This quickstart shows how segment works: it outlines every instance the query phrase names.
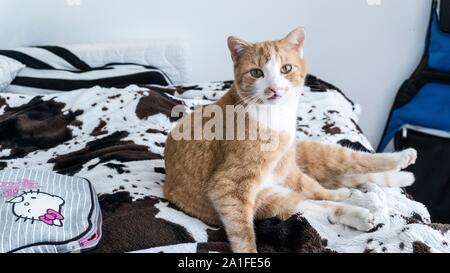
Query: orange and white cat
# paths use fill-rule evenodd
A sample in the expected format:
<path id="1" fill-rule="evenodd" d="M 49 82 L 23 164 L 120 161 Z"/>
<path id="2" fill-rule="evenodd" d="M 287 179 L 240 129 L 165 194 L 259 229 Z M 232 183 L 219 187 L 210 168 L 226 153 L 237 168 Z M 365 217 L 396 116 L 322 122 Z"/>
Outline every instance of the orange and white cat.
<path id="1" fill-rule="evenodd" d="M 341 146 L 316 142 L 295 140 L 297 107 L 308 70 L 303 57 L 304 41 L 304 31 L 299 27 L 282 40 L 256 43 L 249 43 L 234 37 L 227 39 L 234 66 L 235 81 L 230 90 L 213 105 L 225 111 L 228 106 L 242 105 L 246 122 L 257 120 L 258 127 L 246 126 L 244 139 L 178 139 L 174 134 L 188 131 L 191 137 L 197 126 L 203 126 L 214 117 L 203 114 L 200 123 L 192 123 L 190 117 L 208 106 L 196 108 L 189 116 L 183 117 L 169 135 L 165 147 L 165 158 L 166 176 L 164 186 L 164 194 L 167 199 L 185 212 L 210 224 L 223 225 L 227 233 L 233 252 L 257 252 L 253 223 L 255 219 L 274 217 L 286 219 L 294 214 L 309 211 L 325 214 L 331 222 L 347 225 L 363 231 L 368 231 L 374 227 L 374 217 L 368 209 L 337 202 L 349 198 L 351 191 L 346 187 L 355 187 L 364 183 L 371 182 L 384 186 L 402 187 L 411 185 L 414 181 L 413 174 L 399 171 L 416 161 L 416 150 L 410 149 L 397 153 L 375 154 L 355 151 Z M 271 140 L 249 137 L 251 129 L 277 139 L 276 149 L 262 149 Z M 237 125 L 231 121 L 229 116 L 223 115 L 224 132 L 236 129 Z M 231 119 L 238 120 L 235 114 Z"/>

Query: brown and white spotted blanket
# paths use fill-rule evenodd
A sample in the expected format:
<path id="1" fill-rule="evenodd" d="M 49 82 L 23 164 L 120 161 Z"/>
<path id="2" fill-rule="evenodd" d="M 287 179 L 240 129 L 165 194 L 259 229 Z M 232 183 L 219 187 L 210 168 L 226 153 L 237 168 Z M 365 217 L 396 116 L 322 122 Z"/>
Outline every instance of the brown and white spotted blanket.
<path id="1" fill-rule="evenodd" d="M 41 96 L 0 93 L 0 169 L 21 168 L 48 169 L 64 174 L 88 178 L 93 184 L 99 196 L 103 214 L 103 237 L 95 252 L 229 252 L 229 247 L 223 228 L 209 226 L 183 213 L 164 199 L 162 188 L 164 181 L 163 149 L 166 136 L 176 121 L 170 114 L 173 106 L 183 104 L 188 109 L 198 104 L 210 103 L 222 95 L 231 83 L 226 81 L 205 84 L 173 87 L 146 87 L 130 86 L 124 89 L 104 88 L 94 88 Z M 424 206 L 407 198 L 400 189 L 385 189 L 369 184 L 360 190 L 356 190 L 348 202 L 368 207 L 374 214 L 379 225 L 372 232 L 364 233 L 339 225 L 332 225 L 321 215 L 297 215 L 284 222 L 277 219 L 269 219 L 255 223 L 259 252 L 449 252 L 450 235 L 448 226 L 429 223 L 429 215 Z M 359 108 L 333 86 L 310 76 L 299 106 L 298 137 L 336 143 L 356 149 L 370 151 L 372 148 L 357 126 Z"/>

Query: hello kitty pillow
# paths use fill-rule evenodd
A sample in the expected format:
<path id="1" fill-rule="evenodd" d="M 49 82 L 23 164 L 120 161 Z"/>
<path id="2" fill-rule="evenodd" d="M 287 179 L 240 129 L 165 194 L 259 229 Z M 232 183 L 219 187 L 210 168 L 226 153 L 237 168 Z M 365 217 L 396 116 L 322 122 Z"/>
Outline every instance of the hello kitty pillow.
<path id="1" fill-rule="evenodd" d="M 90 182 L 83 178 L 64 176 L 53 172 L 33 170 L 10 170 L 8 171 L 0 171 L 0 224 L 0 252 L 74 252 L 92 248 L 97 244 L 101 236 L 101 216 L 98 201 Z"/>

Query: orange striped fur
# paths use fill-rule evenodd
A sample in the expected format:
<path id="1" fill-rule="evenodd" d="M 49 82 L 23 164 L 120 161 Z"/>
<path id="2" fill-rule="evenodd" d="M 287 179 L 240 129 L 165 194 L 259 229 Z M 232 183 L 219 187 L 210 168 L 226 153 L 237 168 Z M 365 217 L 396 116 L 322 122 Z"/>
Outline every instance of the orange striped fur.
<path id="1" fill-rule="evenodd" d="M 175 140 L 172 132 L 168 137 L 165 148 L 166 179 L 164 186 L 165 197 L 187 213 L 211 224 L 224 226 L 234 252 L 257 252 L 253 223 L 254 219 L 273 217 L 286 219 L 292 215 L 307 210 L 326 214 L 331 221 L 352 226 L 363 231 L 373 228 L 373 217 L 367 209 L 343 204 L 338 202 L 349 197 L 351 192 L 347 187 L 355 187 L 363 183 L 372 182 L 385 186 L 407 186 L 413 182 L 414 178 L 411 174 L 398 171 L 414 162 L 416 155 L 415 151 L 410 149 L 399 153 L 375 154 L 354 151 L 337 145 L 325 144 L 318 142 L 298 142 L 294 141 L 295 123 L 293 129 L 288 121 L 286 127 L 276 130 L 271 127 L 262 127 L 257 129 L 279 138 L 279 144 L 274 151 L 262 151 L 261 146 L 266 140 Z M 304 31 L 298 28 L 281 40 L 251 44 L 233 37 L 229 38 L 229 45 L 234 63 L 235 83 L 228 92 L 214 104 L 225 110 L 226 105 L 247 104 L 246 98 L 259 94 L 255 104 L 286 104 L 286 111 L 290 111 L 289 99 L 283 102 L 283 97 L 299 98 L 294 93 L 302 89 L 307 70 L 303 55 Z M 284 73 L 273 76 L 274 82 L 269 82 L 270 73 L 286 64 L 292 67 L 284 66 Z M 183 118 L 173 130 L 180 130 L 187 118 Z M 211 119 L 203 117 L 201 126 Z M 253 117 L 247 112 L 245 118 L 250 121 Z M 280 97 L 268 97 L 280 92 Z M 197 125 L 189 124 L 192 130 Z M 260 72 L 250 71 L 261 68 Z M 264 72 L 264 77 L 254 77 L 259 76 Z M 202 111 L 201 107 L 194 111 Z M 247 134 L 250 129 L 245 127 Z"/>

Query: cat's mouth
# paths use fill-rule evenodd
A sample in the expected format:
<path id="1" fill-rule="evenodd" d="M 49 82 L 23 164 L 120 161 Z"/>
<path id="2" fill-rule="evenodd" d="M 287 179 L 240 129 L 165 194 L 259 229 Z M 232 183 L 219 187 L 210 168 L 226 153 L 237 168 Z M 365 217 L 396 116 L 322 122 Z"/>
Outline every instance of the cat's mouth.
<path id="1" fill-rule="evenodd" d="M 283 97 L 277 94 L 273 94 L 271 97 L 267 98 L 269 101 L 274 101 L 282 98 Z"/>

